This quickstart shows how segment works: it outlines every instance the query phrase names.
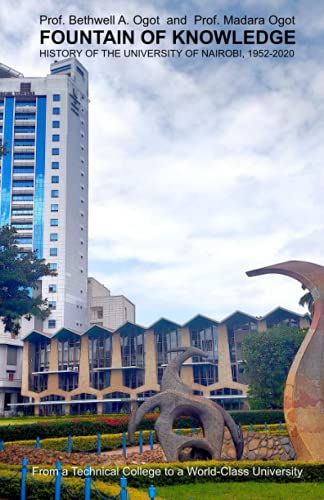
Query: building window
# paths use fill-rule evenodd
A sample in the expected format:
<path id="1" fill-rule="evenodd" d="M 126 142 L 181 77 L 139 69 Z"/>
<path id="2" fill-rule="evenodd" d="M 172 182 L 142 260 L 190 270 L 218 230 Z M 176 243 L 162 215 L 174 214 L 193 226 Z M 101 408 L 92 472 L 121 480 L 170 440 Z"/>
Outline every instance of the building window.
<path id="1" fill-rule="evenodd" d="M 48 304 L 49 309 L 54 310 L 56 310 L 56 301 L 49 301 Z"/>
<path id="2" fill-rule="evenodd" d="M 61 100 L 60 96 L 61 98 L 60 94 L 54 94 L 53 97 L 53 101 L 56 101 L 57 102 Z"/>
<path id="3" fill-rule="evenodd" d="M 16 240 L 17 245 L 33 244 L 32 243 L 32 238 L 28 237 L 17 237 Z"/>
<path id="4" fill-rule="evenodd" d="M 50 225 L 53 226 L 58 226 L 58 219 L 51 219 L 50 221 Z"/>
<path id="5" fill-rule="evenodd" d="M 51 176 L 51 182 L 54 183 L 59 183 L 59 176 Z"/>
<path id="6" fill-rule="evenodd" d="M 57 142 L 60 141 L 60 135 L 56 134 L 52 135 L 52 140 L 53 142 Z"/>
<path id="7" fill-rule="evenodd" d="M 57 271 L 57 263 L 49 263 L 49 266 L 50 270 Z"/>
<path id="8" fill-rule="evenodd" d="M 59 169 L 59 162 L 52 162 L 52 169 Z"/>
<path id="9" fill-rule="evenodd" d="M 33 187 L 34 185 L 34 181 L 32 180 L 14 180 L 13 183 L 13 187 L 19 187 L 17 188 L 28 187 Z"/>
<path id="10" fill-rule="evenodd" d="M 214 363 L 218 361 L 218 331 L 215 325 L 210 326 L 206 324 L 206 326 L 202 325 L 202 328 L 194 328 L 190 329 L 190 338 L 191 346 L 195 347 L 202 350 L 208 354 L 208 359 L 197 356 L 192 357 L 194 364 L 195 362 L 210 361 Z"/>
<path id="11" fill-rule="evenodd" d="M 193 369 L 194 383 L 201 385 L 207 386 L 215 383 L 218 382 L 218 366 L 214 365 L 208 365 L 205 364 L 201 365 L 193 366 Z"/>
<path id="12" fill-rule="evenodd" d="M 60 128 L 60 121 L 53 121 L 52 123 L 52 127 L 55 128 Z"/>
<path id="13" fill-rule="evenodd" d="M 51 319 L 49 320 L 48 321 L 48 328 L 50 328 L 51 329 L 56 327 L 56 320 Z"/>
<path id="14" fill-rule="evenodd" d="M 181 343 L 181 331 L 176 328 L 166 326 L 156 329 L 154 329 L 156 346 L 157 362 L 157 367 L 158 383 L 160 384 L 162 379 L 164 367 L 173 359 L 177 356 L 177 352 L 168 352 L 171 350 L 180 347 Z"/>
<path id="15" fill-rule="evenodd" d="M 126 369 L 128 370 L 123 370 L 123 384 L 125 387 L 132 388 L 137 388 L 143 385 L 144 385 L 144 370 L 130 369 Z"/>
<path id="16" fill-rule="evenodd" d="M 79 368 L 80 352 L 80 341 L 79 337 L 71 336 L 63 340 L 59 340 L 58 345 L 58 370 L 69 370 L 77 372 Z"/>
<path id="17" fill-rule="evenodd" d="M 60 153 L 60 149 L 58 148 L 52 148 L 52 155 L 59 155 Z"/>
<path id="18" fill-rule="evenodd" d="M 22 93 L 26 93 L 31 92 L 31 83 L 27 82 L 29 83 L 20 83 L 20 92 Z"/>
<path id="19" fill-rule="evenodd" d="M 144 367 L 144 335 L 145 334 L 141 333 L 137 335 L 131 332 L 128 334 L 120 336 L 121 351 L 122 365 L 124 367 Z"/>
<path id="20" fill-rule="evenodd" d="M 50 241 L 58 241 L 58 233 L 50 233 Z"/>
<path id="21" fill-rule="evenodd" d="M 59 196 L 59 191 L 57 190 L 51 190 L 51 197 L 54 198 L 58 198 Z"/>
<path id="22" fill-rule="evenodd" d="M 100 390 L 110 385 L 110 370 L 104 370 L 104 368 L 110 368 L 112 359 L 112 340 L 111 335 L 104 337 L 101 335 L 89 338 L 89 358 L 90 380 L 90 385 L 94 388 Z"/>
<path id="23" fill-rule="evenodd" d="M 60 115 L 60 109 L 61 108 L 55 107 L 53 109 L 53 114 L 56 115 Z"/>
<path id="24" fill-rule="evenodd" d="M 13 346 L 7 346 L 7 365 L 17 365 L 17 348 Z"/>
<path id="25" fill-rule="evenodd" d="M 33 201 L 34 197 L 33 198 L 33 194 L 28 194 L 22 195 L 18 194 L 20 195 L 13 194 L 12 199 L 12 201 Z"/>
<path id="26" fill-rule="evenodd" d="M 50 256 L 57 256 L 58 254 L 58 249 L 56 248 L 50 248 Z"/>
<path id="27" fill-rule="evenodd" d="M 58 207 L 60 206 L 57 204 L 51 204 L 51 212 L 58 212 Z"/>
<path id="28" fill-rule="evenodd" d="M 50 293 L 56 293 L 57 291 L 57 285 L 55 284 L 50 284 L 48 289 Z"/>

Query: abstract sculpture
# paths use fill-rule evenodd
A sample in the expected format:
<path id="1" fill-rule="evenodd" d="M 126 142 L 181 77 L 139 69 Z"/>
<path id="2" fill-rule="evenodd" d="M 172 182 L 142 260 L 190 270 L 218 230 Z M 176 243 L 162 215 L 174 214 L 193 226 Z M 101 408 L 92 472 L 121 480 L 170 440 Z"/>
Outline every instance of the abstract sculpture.
<path id="1" fill-rule="evenodd" d="M 241 458 L 244 445 L 241 430 L 237 429 L 235 423 L 228 413 L 220 406 L 200 396 L 193 396 L 191 388 L 182 382 L 180 375 L 181 366 L 185 360 L 195 355 L 207 357 L 206 353 L 194 347 L 173 350 L 182 352 L 169 363 L 165 370 L 161 383 L 161 392 L 145 401 L 132 415 L 129 422 L 128 430 L 130 443 L 134 442 L 134 433 L 138 425 L 145 414 L 159 406 L 160 413 L 155 424 L 155 428 L 158 439 L 168 461 L 176 461 L 182 458 L 182 449 L 191 448 L 191 459 L 211 458 L 220 459 L 224 435 L 224 424 L 229 428 L 236 450 L 237 458 Z M 190 436 L 179 436 L 173 432 L 173 423 L 176 418 L 184 415 L 196 417 L 200 421 L 203 432 L 203 438 L 197 438 Z"/>
<path id="2" fill-rule="evenodd" d="M 284 409 L 287 428 L 298 460 L 313 461 L 322 461 L 324 457 L 324 313 L 324 267 L 311 263 L 300 261 L 290 261 L 247 272 L 248 277 L 272 273 L 287 275 L 301 282 L 312 294 L 314 301 L 314 313 L 312 323 L 303 342 L 298 351 L 289 372 L 286 383 L 284 397 Z"/>

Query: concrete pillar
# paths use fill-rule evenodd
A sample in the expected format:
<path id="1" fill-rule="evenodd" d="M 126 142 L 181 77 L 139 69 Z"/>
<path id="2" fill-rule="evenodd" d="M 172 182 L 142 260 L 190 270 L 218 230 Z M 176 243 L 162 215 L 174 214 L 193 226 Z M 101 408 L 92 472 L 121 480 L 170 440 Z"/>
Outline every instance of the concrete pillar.
<path id="1" fill-rule="evenodd" d="M 36 404 L 34 407 L 34 416 L 39 416 L 40 406 Z"/>
<path id="2" fill-rule="evenodd" d="M 232 376 L 231 367 L 229 346 L 227 332 L 227 328 L 225 324 L 223 324 L 218 326 L 218 364 L 219 382 L 224 388 L 232 384 Z"/>
<path id="3" fill-rule="evenodd" d="M 56 338 L 51 340 L 51 346 L 49 358 L 49 371 L 57 371 L 58 369 L 58 339 Z M 49 374 L 48 377 L 48 388 L 49 394 L 55 394 L 58 388 L 58 374 L 56 373 L 54 374 Z"/>
<path id="4" fill-rule="evenodd" d="M 62 406 L 63 412 L 62 410 L 63 415 L 67 416 L 70 415 L 70 404 L 64 404 L 66 405 L 62 405 Z"/>
<path id="5" fill-rule="evenodd" d="M 4 406 L 5 394 L 4 390 L 0 390 L 0 415 L 4 415 Z"/>
<path id="6" fill-rule="evenodd" d="M 266 331 L 267 329 L 267 325 L 265 320 L 261 320 L 263 321 L 258 321 L 257 327 L 257 331 L 260 332 Z"/>
<path id="7" fill-rule="evenodd" d="M 30 343 L 27 341 L 28 342 L 24 342 L 23 351 L 22 372 L 22 386 L 21 391 L 22 395 L 27 395 L 27 393 L 29 389 L 29 376 L 31 376 L 31 374 L 29 374 L 29 354 L 31 347 Z"/>
<path id="8" fill-rule="evenodd" d="M 103 402 L 98 402 L 97 405 L 97 414 L 101 414 L 99 415 L 103 414 L 103 409 L 104 405 Z"/>
<path id="9" fill-rule="evenodd" d="M 122 368 L 121 355 L 120 334 L 116 331 L 112 336 L 112 368 L 116 368 L 111 371 L 111 384 L 110 388 L 113 393 L 114 387 L 119 386 L 119 387 L 123 385 Z M 119 367 L 121 369 L 115 369 Z"/>
<path id="10" fill-rule="evenodd" d="M 181 346 L 184 347 L 189 347 L 191 346 L 190 339 L 190 333 L 189 328 L 185 327 L 181 329 Z"/>
<path id="11" fill-rule="evenodd" d="M 13 392 L 11 395 L 11 404 L 16 404 L 18 400 L 18 394 L 17 392 Z M 16 413 L 19 411 L 19 407 L 15 406 L 16 407 L 11 406 L 10 409 L 11 412 Z"/>
<path id="12" fill-rule="evenodd" d="M 144 386 L 145 384 L 145 390 L 148 390 L 149 386 L 153 388 L 157 386 L 157 363 L 156 358 L 155 339 L 153 330 L 149 330 L 145 332 L 145 381 Z"/>
<path id="13" fill-rule="evenodd" d="M 81 344 L 79 370 L 79 379 L 78 386 L 82 391 L 87 392 L 90 385 L 89 363 L 88 346 L 88 337 L 85 335 L 83 335 L 80 340 L 81 340 Z"/>

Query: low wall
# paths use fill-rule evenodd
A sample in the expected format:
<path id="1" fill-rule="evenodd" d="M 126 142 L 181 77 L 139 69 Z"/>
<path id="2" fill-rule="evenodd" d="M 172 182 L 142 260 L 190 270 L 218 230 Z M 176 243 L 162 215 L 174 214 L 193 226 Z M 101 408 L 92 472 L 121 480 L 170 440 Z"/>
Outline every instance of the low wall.
<path id="1" fill-rule="evenodd" d="M 295 452 L 288 436 L 273 435 L 264 433 L 260 433 L 248 431 L 243 431 L 244 441 L 244 449 L 242 459 L 253 460 L 291 460 L 295 459 Z M 221 459 L 236 459 L 236 454 L 234 446 L 228 430 L 226 428 L 225 433 Z"/>

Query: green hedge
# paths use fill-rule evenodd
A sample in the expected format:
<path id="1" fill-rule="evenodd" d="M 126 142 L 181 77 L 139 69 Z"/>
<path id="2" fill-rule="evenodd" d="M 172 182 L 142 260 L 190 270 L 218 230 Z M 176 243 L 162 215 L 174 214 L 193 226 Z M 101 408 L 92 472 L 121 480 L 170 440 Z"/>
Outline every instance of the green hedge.
<path id="1" fill-rule="evenodd" d="M 72 452 L 92 451 L 96 451 L 97 440 L 97 436 L 74 436 L 72 439 Z M 101 451 L 107 451 L 121 448 L 122 444 L 122 433 L 116 434 L 106 434 L 101 435 Z M 41 440 L 41 448 L 56 451 L 67 452 L 67 438 L 49 438 Z M 268 426 L 268 431 L 264 431 L 262 426 L 255 426 L 253 431 L 257 432 L 274 435 L 286 436 L 288 432 L 284 429 L 278 430 L 278 424 L 273 424 Z M 25 446 L 35 447 L 35 440 L 22 440 L 20 441 L 7 442 L 6 445 L 14 443 Z M 149 443 L 149 437 L 150 431 L 142 431 L 144 444 Z M 181 435 L 190 435 L 192 431 L 191 429 L 181 429 Z M 134 436 L 134 445 L 139 444 L 139 432 L 136 432 Z M 157 443 L 157 437 L 155 431 L 152 431 L 153 441 Z M 242 430 L 249 430 L 249 426 L 243 426 Z M 131 445 L 130 444 L 127 438 L 127 446 Z M 197 432 L 202 429 L 197 428 Z"/>
<path id="2" fill-rule="evenodd" d="M 76 436 L 72 438 L 72 452 L 92 451 L 96 451 L 97 440 L 97 436 Z M 122 434 L 108 434 L 106 435 L 101 435 L 101 451 L 107 451 L 121 448 L 122 442 Z M 53 451 L 67 452 L 67 438 L 51 438 L 47 439 L 41 440 L 41 448 Z M 5 445 L 13 444 L 13 443 L 25 446 L 35 447 L 35 440 L 22 440 L 18 442 L 9 442 Z M 150 431 L 143 431 L 143 443 L 148 445 Z M 134 445 L 139 444 L 139 432 L 136 432 L 134 436 Z M 181 429 L 181 434 L 186 435 L 191 434 L 191 429 Z M 157 437 L 155 431 L 152 431 L 153 441 L 157 443 Z M 131 445 L 130 444 L 127 438 L 127 446 Z"/>
<path id="3" fill-rule="evenodd" d="M 38 436 L 42 439 L 46 438 L 65 437 L 69 435 L 80 436 L 94 435 L 98 433 L 103 434 L 110 434 L 121 433 L 127 430 L 129 416 L 99 416 L 90 418 L 82 417 L 69 420 L 65 418 L 55 420 L 51 419 L 29 424 L 16 424 L 0 426 L 0 440 L 7 441 L 15 441 L 25 439 L 34 439 Z M 250 411 L 230 412 L 235 421 L 243 425 L 254 424 L 262 424 L 265 422 L 272 424 L 284 422 L 284 416 L 282 411 L 278 410 L 272 411 Z M 175 428 L 188 428 L 200 426 L 196 419 L 189 417 L 182 417 L 175 420 L 174 425 Z M 146 415 L 139 425 L 139 429 L 146 430 L 153 429 L 157 414 Z"/>
<path id="4" fill-rule="evenodd" d="M 54 476 L 46 477 L 36 473 L 32 476 L 30 472 L 27 476 L 26 484 L 27 500 L 47 500 L 54 497 Z M 11 469 L 12 468 L 5 469 L 1 467 L 0 472 L 0 495 L 1 499 L 19 499 L 21 487 L 21 474 L 19 468 Z M 60 500 L 69 500 L 74 497 L 80 499 L 84 498 L 84 479 L 75 477 L 64 477 L 62 479 Z M 95 486 L 99 492 L 99 495 L 92 486 L 91 491 L 91 500 L 101 500 L 103 495 L 107 498 L 119 498 L 120 488 L 118 484 L 109 484 L 101 480 L 95 479 Z M 131 500 L 147 500 L 148 496 L 146 492 L 136 490 L 131 487 L 127 487 Z M 157 500 L 161 500 L 158 496 Z"/>

